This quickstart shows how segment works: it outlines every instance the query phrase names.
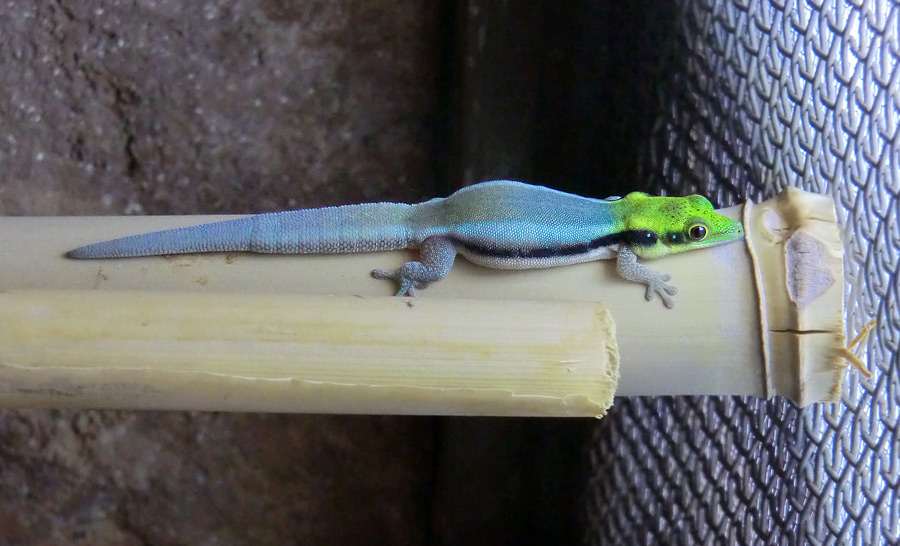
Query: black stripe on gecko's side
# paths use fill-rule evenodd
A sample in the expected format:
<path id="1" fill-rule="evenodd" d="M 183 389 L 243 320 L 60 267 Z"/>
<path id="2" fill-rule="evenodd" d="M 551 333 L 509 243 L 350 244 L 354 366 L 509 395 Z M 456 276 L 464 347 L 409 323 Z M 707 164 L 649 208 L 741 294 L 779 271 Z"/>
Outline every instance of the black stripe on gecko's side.
<path id="1" fill-rule="evenodd" d="M 602 236 L 586 242 L 572 245 L 518 249 L 492 248 L 466 241 L 456 240 L 456 244 L 478 255 L 502 258 L 548 258 L 569 256 L 585 254 L 600 248 L 620 244 L 626 244 L 630 246 L 652 246 L 657 243 L 658 238 L 656 234 L 649 230 L 628 230 L 621 232 Z"/>

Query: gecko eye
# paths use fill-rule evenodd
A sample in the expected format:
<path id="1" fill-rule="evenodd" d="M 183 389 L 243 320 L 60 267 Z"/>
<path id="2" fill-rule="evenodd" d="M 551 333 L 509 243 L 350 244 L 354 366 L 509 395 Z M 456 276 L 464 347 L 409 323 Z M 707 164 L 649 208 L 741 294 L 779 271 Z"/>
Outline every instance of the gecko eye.
<path id="1" fill-rule="evenodd" d="M 696 224 L 689 227 L 688 232 L 689 236 L 692 241 L 701 241 L 707 237 L 708 231 L 706 226 L 702 224 Z"/>

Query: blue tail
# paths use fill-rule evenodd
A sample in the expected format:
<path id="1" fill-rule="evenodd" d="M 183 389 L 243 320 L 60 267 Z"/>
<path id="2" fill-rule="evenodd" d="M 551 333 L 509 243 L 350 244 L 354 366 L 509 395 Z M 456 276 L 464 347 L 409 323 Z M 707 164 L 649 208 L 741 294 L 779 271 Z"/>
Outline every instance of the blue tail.
<path id="1" fill-rule="evenodd" d="M 82 259 L 117 258 L 207 252 L 250 251 L 251 236 L 254 226 L 254 216 L 220 222 L 154 232 L 94 243 L 76 248 L 66 253 L 67 258 Z"/>
<path id="2" fill-rule="evenodd" d="M 407 248 L 413 240 L 411 216 L 414 206 L 391 203 L 373 203 L 271 213 L 224 221 L 137 235 L 86 245 L 69 251 L 65 256 L 77 259 L 116 258 L 209 252 L 233 252 L 238 251 L 289 254 L 370 252 Z"/>

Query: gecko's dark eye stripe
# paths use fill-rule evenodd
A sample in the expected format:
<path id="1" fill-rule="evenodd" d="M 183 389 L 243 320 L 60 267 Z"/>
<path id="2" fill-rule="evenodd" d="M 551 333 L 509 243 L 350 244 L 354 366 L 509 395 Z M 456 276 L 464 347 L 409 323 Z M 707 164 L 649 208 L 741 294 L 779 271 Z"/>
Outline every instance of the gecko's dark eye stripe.
<path id="1" fill-rule="evenodd" d="M 647 230 L 630 230 L 603 236 L 581 244 L 551 247 L 522 248 L 516 249 L 492 248 L 467 241 L 455 240 L 456 244 L 478 255 L 505 258 L 547 258 L 569 256 L 589 253 L 600 248 L 624 243 L 635 246 L 653 246 L 659 240 L 654 232 Z"/>
<path id="2" fill-rule="evenodd" d="M 624 241 L 631 245 L 638 246 L 652 246 L 656 244 L 658 240 L 658 236 L 653 231 L 647 230 L 628 230 L 621 233 Z"/>

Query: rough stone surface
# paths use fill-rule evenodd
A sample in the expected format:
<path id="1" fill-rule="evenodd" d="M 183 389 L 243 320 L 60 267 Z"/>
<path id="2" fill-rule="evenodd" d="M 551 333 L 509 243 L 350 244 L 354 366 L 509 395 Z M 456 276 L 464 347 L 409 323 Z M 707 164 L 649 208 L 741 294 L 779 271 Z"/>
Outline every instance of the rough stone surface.
<path id="1" fill-rule="evenodd" d="M 197 545 L 228 544 L 421 544 L 424 527 L 430 459 L 430 424 L 427 418 L 357 417 L 88 411 L 3 411 L 0 420 L 0 544 L 174 544 Z"/>
<path id="2" fill-rule="evenodd" d="M 297 1 L 282 0 L 191 2 L 168 0 L 138 2 L 93 0 L 82 2 L 9 2 L 0 13 L 0 158 L 0 213 L 19 214 L 259 212 L 321 204 L 384 198 L 411 198 L 410 186 L 427 195 L 432 178 L 430 121 L 434 92 L 436 17 L 429 2 Z"/>
<path id="3" fill-rule="evenodd" d="M 428 1 L 310 1 L 266 0 L 185 2 L 169 1 L 88 1 L 4 2 L 0 14 L 0 213 L 12 215 L 260 212 L 279 209 L 381 199 L 412 200 L 434 194 L 432 160 L 438 15 Z M 0 544 L 191 544 L 422 544 L 427 527 L 432 459 L 433 420 L 412 418 L 0 410 Z"/>

